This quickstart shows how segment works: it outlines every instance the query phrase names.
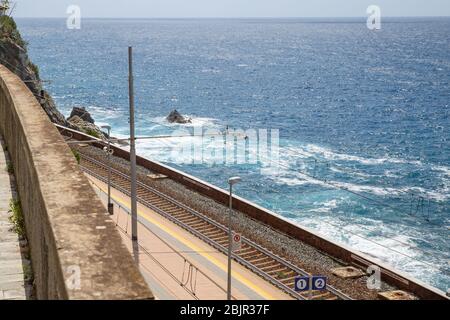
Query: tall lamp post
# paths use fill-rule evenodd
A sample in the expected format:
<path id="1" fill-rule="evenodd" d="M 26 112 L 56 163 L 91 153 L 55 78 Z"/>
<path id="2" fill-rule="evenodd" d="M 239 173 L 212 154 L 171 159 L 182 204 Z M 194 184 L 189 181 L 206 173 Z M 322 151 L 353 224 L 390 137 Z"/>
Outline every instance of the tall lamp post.
<path id="1" fill-rule="evenodd" d="M 132 225 L 132 240 L 137 242 L 138 238 L 137 231 L 138 227 L 137 208 L 137 185 L 136 181 L 137 177 L 136 166 L 136 149 L 135 142 L 136 144 L 135 133 L 135 120 L 134 89 L 133 66 L 133 51 L 132 47 L 128 47 L 129 65 L 129 96 L 130 118 L 130 151 L 131 173 L 131 203 Z"/>
<path id="2" fill-rule="evenodd" d="M 111 126 L 107 125 L 105 125 L 100 128 L 106 129 L 108 133 L 108 146 L 104 149 L 107 154 L 108 160 L 108 213 L 111 215 L 115 214 L 114 213 L 113 204 L 111 200 L 111 157 L 112 153 L 111 144 Z"/>
<path id="3" fill-rule="evenodd" d="M 243 180 L 239 177 L 233 177 L 228 180 L 228 181 L 230 193 L 229 198 L 229 231 L 228 252 L 228 271 L 227 292 L 227 300 L 231 300 L 231 283 L 232 279 L 231 275 L 231 271 L 232 249 L 232 215 L 233 209 L 232 205 L 233 193 L 233 186 Z"/>

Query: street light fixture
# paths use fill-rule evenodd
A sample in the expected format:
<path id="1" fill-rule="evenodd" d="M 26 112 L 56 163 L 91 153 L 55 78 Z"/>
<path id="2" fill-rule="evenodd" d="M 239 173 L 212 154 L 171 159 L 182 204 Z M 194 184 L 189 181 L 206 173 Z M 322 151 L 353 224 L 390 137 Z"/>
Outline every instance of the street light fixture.
<path id="1" fill-rule="evenodd" d="M 131 225 L 132 233 L 132 241 L 137 243 L 138 239 L 138 225 L 137 202 L 137 183 L 136 154 L 135 122 L 135 111 L 134 88 L 133 63 L 133 48 L 129 46 L 128 50 L 129 62 L 129 111 L 130 119 L 129 117 L 130 127 L 130 147 L 131 177 L 131 188 L 130 192 L 131 196 L 131 215 L 132 227 Z"/>
<path id="2" fill-rule="evenodd" d="M 230 193 L 229 198 L 229 227 L 228 256 L 228 271 L 227 292 L 227 300 L 231 300 L 231 280 L 232 282 L 231 274 L 231 270 L 232 248 L 232 215 L 233 209 L 232 205 L 233 193 L 233 185 L 240 183 L 243 180 L 239 177 L 233 177 L 228 180 L 228 181 Z"/>
<path id="3" fill-rule="evenodd" d="M 108 146 L 104 148 L 104 150 L 107 154 L 108 160 L 108 213 L 111 215 L 115 214 L 114 213 L 113 204 L 111 200 L 111 164 L 112 166 L 111 159 L 112 152 L 111 145 L 111 126 L 107 125 L 105 125 L 100 128 L 106 129 L 108 133 Z"/>

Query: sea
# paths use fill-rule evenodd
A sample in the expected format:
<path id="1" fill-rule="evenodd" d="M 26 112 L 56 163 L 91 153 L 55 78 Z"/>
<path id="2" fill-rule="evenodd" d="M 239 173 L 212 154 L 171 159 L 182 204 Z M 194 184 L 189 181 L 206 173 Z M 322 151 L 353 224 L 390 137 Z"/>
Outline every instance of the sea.
<path id="1" fill-rule="evenodd" d="M 133 47 L 137 145 L 139 155 L 164 163 L 225 189 L 231 176 L 240 176 L 243 181 L 233 187 L 236 194 L 270 210 L 290 221 L 387 264 L 421 281 L 445 291 L 450 287 L 450 18 L 387 18 L 382 20 L 381 30 L 369 30 L 364 18 L 267 19 L 81 19 L 81 29 L 68 29 L 65 19 L 24 19 L 16 19 L 23 38 L 27 41 L 30 58 L 40 69 L 41 78 L 62 112 L 68 117 L 73 106 L 86 107 L 99 125 L 111 124 L 113 136 L 126 139 L 129 135 L 128 46 Z M 180 125 L 167 123 L 166 116 L 174 109 L 192 119 L 192 123 Z M 236 140 L 228 139 L 230 131 L 239 133 Z"/>

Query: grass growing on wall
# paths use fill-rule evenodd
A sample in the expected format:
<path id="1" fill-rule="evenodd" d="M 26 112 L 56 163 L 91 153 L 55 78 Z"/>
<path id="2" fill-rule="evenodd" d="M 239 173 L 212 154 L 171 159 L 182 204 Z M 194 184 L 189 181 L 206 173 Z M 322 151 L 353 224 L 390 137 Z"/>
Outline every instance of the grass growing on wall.
<path id="1" fill-rule="evenodd" d="M 84 128 L 84 132 L 87 134 L 96 138 L 100 138 L 99 134 L 94 130 L 89 128 L 85 129 Z"/>
<path id="2" fill-rule="evenodd" d="M 80 164 L 81 161 L 81 157 L 80 153 L 76 150 L 72 150 L 72 152 L 78 164 Z"/>
<path id="3" fill-rule="evenodd" d="M 12 174 L 10 175 L 14 174 L 14 168 L 12 164 L 13 163 L 8 163 L 6 167 L 6 171 L 10 174 Z"/>
<path id="4" fill-rule="evenodd" d="M 11 199 L 10 204 L 10 211 L 12 214 L 9 219 L 10 221 L 13 225 L 13 231 L 17 233 L 21 238 L 25 238 L 26 234 L 25 227 L 25 223 L 22 211 L 20 200 Z"/>

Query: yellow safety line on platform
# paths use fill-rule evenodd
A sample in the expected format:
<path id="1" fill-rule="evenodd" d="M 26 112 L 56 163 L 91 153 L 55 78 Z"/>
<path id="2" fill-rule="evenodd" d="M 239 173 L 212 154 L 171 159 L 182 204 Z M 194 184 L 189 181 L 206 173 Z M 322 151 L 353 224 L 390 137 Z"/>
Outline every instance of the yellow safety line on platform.
<path id="1" fill-rule="evenodd" d="M 174 238 L 181 242 L 185 245 L 205 258 L 225 272 L 228 270 L 227 266 L 222 263 L 218 260 L 210 255 L 202 251 L 203 250 L 188 240 L 171 231 L 169 228 L 159 223 L 150 217 L 146 214 L 138 210 L 138 215 L 142 217 L 159 228 L 167 233 Z M 251 289 L 263 297 L 268 300 L 275 300 L 275 298 L 269 293 L 263 289 L 253 284 L 242 275 L 232 270 L 232 276 Z M 112 199 L 120 203 L 129 209 L 130 204 L 112 195 L 111 194 Z M 99 186 L 97 186 L 103 193 L 107 193 L 104 189 Z"/>

